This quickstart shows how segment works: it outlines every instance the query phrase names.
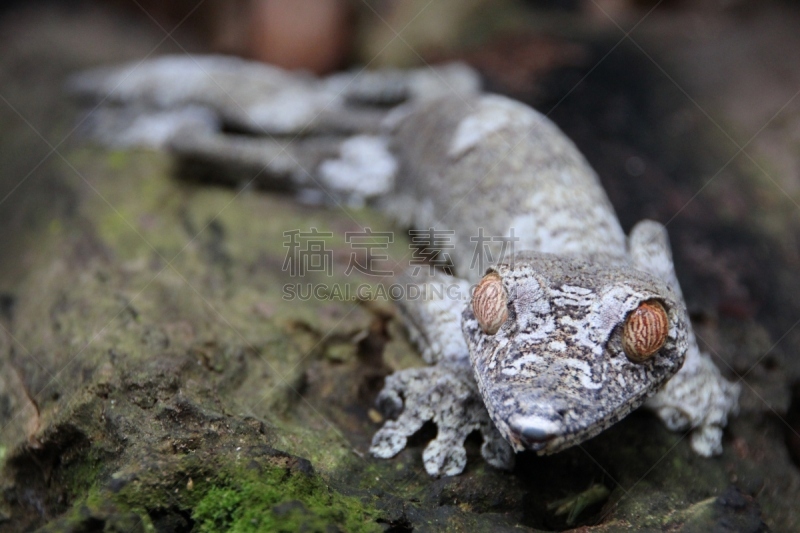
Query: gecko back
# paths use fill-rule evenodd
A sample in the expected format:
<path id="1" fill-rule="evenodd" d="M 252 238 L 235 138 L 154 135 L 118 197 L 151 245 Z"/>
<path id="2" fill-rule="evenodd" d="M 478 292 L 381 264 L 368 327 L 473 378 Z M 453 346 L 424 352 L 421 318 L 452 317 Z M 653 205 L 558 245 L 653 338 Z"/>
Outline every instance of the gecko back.
<path id="1" fill-rule="evenodd" d="M 474 263 L 475 237 L 481 234 L 494 239 L 490 253 L 499 260 L 502 238 L 513 239 L 513 245 L 505 248 L 509 258 L 515 250 L 529 250 L 568 255 L 587 255 L 599 253 L 619 257 L 625 256 L 625 238 L 609 201 L 594 172 L 571 141 L 547 118 L 524 104 L 494 94 L 470 98 L 449 98 L 427 103 L 402 117 L 393 126 L 390 147 L 399 164 L 394 194 L 386 200 L 389 211 L 412 227 L 452 231 L 455 235 L 454 263 L 457 276 L 476 281 L 484 274 Z"/>

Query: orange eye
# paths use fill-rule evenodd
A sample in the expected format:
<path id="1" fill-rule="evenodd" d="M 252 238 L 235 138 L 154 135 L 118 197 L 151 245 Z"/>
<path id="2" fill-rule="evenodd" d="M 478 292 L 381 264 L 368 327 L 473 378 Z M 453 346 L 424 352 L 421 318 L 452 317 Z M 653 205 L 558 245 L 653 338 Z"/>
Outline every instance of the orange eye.
<path id="1" fill-rule="evenodd" d="M 484 276 L 474 291 L 472 303 L 473 311 L 478 321 L 481 328 L 486 334 L 493 335 L 496 333 L 508 317 L 507 304 L 508 300 L 508 296 L 499 274 L 492 272 Z"/>
<path id="2" fill-rule="evenodd" d="M 655 354 L 665 343 L 669 328 L 669 324 L 667 314 L 662 305 L 653 299 L 642 303 L 628 315 L 624 325 L 622 342 L 625 353 L 630 360 L 636 363 L 644 362 Z"/>

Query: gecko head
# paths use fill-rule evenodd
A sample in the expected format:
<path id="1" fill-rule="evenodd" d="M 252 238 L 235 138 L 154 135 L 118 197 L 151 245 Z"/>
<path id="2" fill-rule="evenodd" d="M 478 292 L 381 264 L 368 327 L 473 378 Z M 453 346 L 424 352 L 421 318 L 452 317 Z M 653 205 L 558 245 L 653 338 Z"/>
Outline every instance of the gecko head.
<path id="1" fill-rule="evenodd" d="M 491 268 L 476 288 L 471 303 L 464 311 L 462 323 L 476 380 L 490 416 L 500 432 L 517 451 L 532 449 L 541 454 L 554 453 L 592 437 L 619 420 L 639 406 L 682 366 L 687 346 L 688 320 L 681 298 L 657 277 L 608 258 L 572 259 L 540 253 L 524 252 L 515 256 L 513 261 Z"/>

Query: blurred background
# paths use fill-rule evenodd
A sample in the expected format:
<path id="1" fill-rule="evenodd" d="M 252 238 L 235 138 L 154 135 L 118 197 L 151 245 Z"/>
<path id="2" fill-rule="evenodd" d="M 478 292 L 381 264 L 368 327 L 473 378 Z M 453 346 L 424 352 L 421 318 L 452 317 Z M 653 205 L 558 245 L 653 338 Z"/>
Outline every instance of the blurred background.
<path id="1" fill-rule="evenodd" d="M 345 69 L 418 66 L 460 59 L 477 69 L 487 90 L 518 98 L 548 115 L 573 139 L 598 172 L 626 231 L 645 217 L 668 225 L 679 276 L 702 343 L 728 378 L 743 380 L 742 414 L 726 433 L 724 460 L 701 463 L 682 455 L 691 465 L 687 477 L 652 482 L 652 493 L 672 495 L 668 504 L 652 504 L 661 510 L 719 496 L 728 484 L 742 497 L 727 500 L 743 531 L 799 531 L 800 459 L 800 226 L 800 3 L 788 0 L 80 0 L 62 1 L 6 0 L 0 3 L 0 324 L 33 347 L 39 365 L 18 354 L 16 371 L 38 415 L 0 445 L 0 460 L 6 456 L 5 442 L 27 438 L 60 416 L 59 398 L 108 373 L 107 350 L 66 376 L 76 382 L 53 392 L 43 367 L 60 373 L 64 361 L 52 354 L 71 341 L 60 322 L 45 334 L 32 325 L 74 308 L 68 296 L 40 296 L 33 281 L 58 261 L 103 279 L 116 277 L 88 268 L 89 257 L 108 262 L 103 268 L 162 268 L 151 250 L 116 247 L 137 237 L 112 238 L 94 194 L 99 190 L 148 237 L 158 244 L 164 219 L 184 231 L 173 251 L 179 255 L 208 226 L 209 241 L 196 240 L 197 254 L 183 272 L 199 272 L 197 282 L 211 287 L 205 296 L 223 308 L 238 288 L 279 270 L 280 255 L 254 258 L 245 272 L 218 250 L 249 248 L 230 243 L 249 226 L 234 219 L 192 220 L 197 190 L 172 185 L 186 206 L 159 200 L 143 212 L 129 201 L 139 193 L 124 180 L 131 168 L 136 177 L 158 175 L 161 166 L 115 154 L 107 158 L 86 152 L 76 124 L 81 115 L 62 89 L 67 76 L 82 69 L 173 54 L 230 54 L 322 75 Z M 38 526 L 64 512 L 80 490 L 54 492 L 64 448 L 83 458 L 69 439 L 42 438 L 40 455 L 16 454 L 17 474 L 4 478 L 7 508 L 0 504 L 0 530 Z M 387 369 L 382 367 L 359 382 L 345 357 L 339 380 L 362 387 L 345 400 L 329 400 L 326 387 L 298 387 L 320 411 L 340 426 L 352 448 L 365 449 L 376 426 L 366 415 Z M 561 529 L 566 524 L 544 520 L 547 484 L 508 488 L 491 508 L 533 527 Z M 423 502 L 448 502 L 465 515 L 483 507 L 473 501 L 480 492 L 502 491 L 490 483 L 471 485 L 463 480 L 441 481 Z M 556 481 L 566 469 L 576 474 L 574 490 L 608 474 L 578 452 L 561 462 L 522 463 L 518 473 L 547 472 Z M 359 348 L 390 345 L 384 318 L 372 317 Z M 591 450 L 624 483 L 626 458 L 614 456 L 617 441 Z M 321 222 L 321 209 L 283 213 L 283 204 L 266 200 L 270 216 Z M 711 469 L 695 498 L 681 499 L 694 467 Z M 637 520 L 638 508 L 615 507 L 586 520 Z M 269 324 L 282 302 L 266 299 L 246 307 Z M 184 515 L 162 510 L 150 516 L 166 532 Z M 0 419 L 6 432 L 14 410 L 0 401 Z M 307 379 L 331 380 L 312 366 L 300 367 Z M 622 430 L 638 435 L 649 422 L 636 420 Z M 175 347 L 186 325 L 165 332 Z M 53 244 L 52 236 L 72 243 L 67 254 Z M 650 463 L 628 476 L 635 481 L 649 474 Z M 40 300 L 53 306 L 36 310 L 24 302 Z M 283 442 L 283 448 L 304 456 L 309 451 Z M 84 319 L 98 300 L 79 306 Z M 311 334 L 317 324 L 285 334 Z M 186 319 L 199 332 L 207 323 Z M 320 319 L 327 328 L 338 311 Z M 202 335 L 183 335 L 188 346 Z M 243 386 L 237 399 L 254 397 Z M 6 521 L 22 508 L 25 518 Z M 433 490 L 425 477 L 419 490 Z M 107 463 L 123 459 L 109 452 Z M 406 524 L 396 517 L 386 523 Z"/>

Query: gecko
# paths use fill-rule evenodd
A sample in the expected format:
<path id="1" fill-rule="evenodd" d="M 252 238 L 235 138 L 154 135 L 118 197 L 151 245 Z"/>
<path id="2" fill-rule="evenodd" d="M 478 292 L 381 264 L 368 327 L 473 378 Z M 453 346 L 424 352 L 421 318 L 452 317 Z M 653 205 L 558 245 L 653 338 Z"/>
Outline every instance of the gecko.
<path id="1" fill-rule="evenodd" d="M 376 402 L 388 418 L 373 437 L 370 452 L 377 458 L 391 458 L 407 447 L 408 439 L 430 420 L 438 427 L 436 436 L 423 451 L 424 469 L 433 476 L 462 474 L 466 465 L 465 438 L 476 430 L 482 436 L 481 456 L 495 468 L 511 469 L 517 452 L 556 453 L 593 437 L 644 405 L 672 431 L 691 430 L 690 447 L 702 457 L 721 453 L 723 428 L 738 409 L 740 384 L 728 381 L 697 343 L 674 268 L 666 228 L 656 221 L 642 220 L 625 235 L 595 172 L 572 142 L 547 117 L 517 100 L 482 92 L 479 75 L 468 66 L 456 63 L 416 69 L 343 72 L 322 78 L 223 56 L 166 56 L 134 64 L 101 68 L 78 74 L 67 84 L 72 93 L 95 104 L 82 126 L 86 133 L 108 144 L 166 149 L 197 167 L 225 169 L 222 174 L 294 190 L 301 202 L 371 206 L 391 214 L 401 227 L 442 230 L 453 237 L 448 256 L 453 272 L 402 273 L 399 278 L 418 295 L 397 301 L 398 314 L 427 366 L 398 370 L 388 376 Z M 475 264 L 476 236 L 485 236 L 489 265 Z"/>

